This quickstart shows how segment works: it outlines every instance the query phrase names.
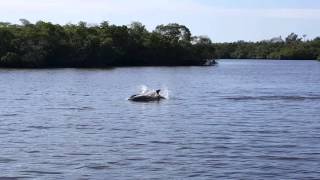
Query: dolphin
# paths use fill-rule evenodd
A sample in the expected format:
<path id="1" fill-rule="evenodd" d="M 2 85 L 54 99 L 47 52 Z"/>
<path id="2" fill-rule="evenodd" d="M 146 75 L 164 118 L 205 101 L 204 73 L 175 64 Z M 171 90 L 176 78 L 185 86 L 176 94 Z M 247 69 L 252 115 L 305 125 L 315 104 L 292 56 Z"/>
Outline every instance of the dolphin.
<path id="1" fill-rule="evenodd" d="M 139 94 L 133 95 L 127 100 L 138 102 L 144 102 L 159 101 L 165 99 L 165 97 L 164 97 L 159 94 L 160 92 L 160 90 L 156 90 L 158 91 L 152 93 L 146 94 Z"/>

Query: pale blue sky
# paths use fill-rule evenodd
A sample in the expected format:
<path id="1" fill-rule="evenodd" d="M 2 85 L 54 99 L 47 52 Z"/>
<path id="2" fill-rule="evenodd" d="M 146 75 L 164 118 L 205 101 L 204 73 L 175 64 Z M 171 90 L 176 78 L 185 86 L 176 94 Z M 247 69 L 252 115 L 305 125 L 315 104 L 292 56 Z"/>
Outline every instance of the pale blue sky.
<path id="1" fill-rule="evenodd" d="M 281 35 L 285 36 L 292 32 L 300 34 L 307 34 L 309 39 L 320 36 L 320 0 L 27 0 L 0 0 L 0 21 L 18 23 L 19 18 L 26 18 L 33 22 L 40 20 L 49 21 L 61 24 L 70 23 L 76 23 L 81 20 L 91 23 L 98 23 L 105 20 L 118 25 L 129 24 L 133 21 L 139 21 L 146 25 L 150 31 L 158 24 L 166 24 L 172 22 L 180 23 L 188 26 L 194 35 L 208 35 L 215 42 L 227 42 L 241 40 L 254 41 L 266 39 Z"/>

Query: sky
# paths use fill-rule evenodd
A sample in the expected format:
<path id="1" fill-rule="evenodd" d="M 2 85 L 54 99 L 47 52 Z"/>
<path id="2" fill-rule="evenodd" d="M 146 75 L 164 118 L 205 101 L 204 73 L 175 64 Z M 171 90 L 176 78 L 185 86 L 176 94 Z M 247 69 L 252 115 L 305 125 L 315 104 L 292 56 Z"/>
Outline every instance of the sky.
<path id="1" fill-rule="evenodd" d="M 19 19 L 24 18 L 34 23 L 39 20 L 62 24 L 71 23 L 76 23 L 80 21 L 85 21 L 91 24 L 98 24 L 103 21 L 108 21 L 113 24 L 122 25 L 127 25 L 134 21 L 138 21 L 146 25 L 147 29 L 152 30 L 159 24 L 166 24 L 174 22 L 185 25 L 192 31 L 193 35 L 207 35 L 215 42 L 229 42 L 241 40 L 250 41 L 257 41 L 280 36 L 285 37 L 292 32 L 294 32 L 300 35 L 307 34 L 307 39 L 311 39 L 320 36 L 320 0 L 0 0 L 0 21 L 4 22 L 19 23 Z"/>

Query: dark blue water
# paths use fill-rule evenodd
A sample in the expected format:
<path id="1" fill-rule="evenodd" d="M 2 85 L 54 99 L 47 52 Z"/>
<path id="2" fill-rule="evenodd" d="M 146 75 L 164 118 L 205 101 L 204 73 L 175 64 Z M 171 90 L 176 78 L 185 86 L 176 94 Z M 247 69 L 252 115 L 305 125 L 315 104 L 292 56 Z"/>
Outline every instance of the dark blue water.
<path id="1" fill-rule="evenodd" d="M 0 69 L 0 179 L 21 179 L 25 178 L 36 179 L 318 179 L 320 175 L 320 63 L 315 61 L 240 61 L 222 60 L 216 67 L 140 68 L 93 69 L 17 70 Z M 140 85 L 147 85 L 153 88 L 161 88 L 170 90 L 170 99 L 157 103 L 135 103 L 125 100 L 131 95 L 137 92 Z"/>

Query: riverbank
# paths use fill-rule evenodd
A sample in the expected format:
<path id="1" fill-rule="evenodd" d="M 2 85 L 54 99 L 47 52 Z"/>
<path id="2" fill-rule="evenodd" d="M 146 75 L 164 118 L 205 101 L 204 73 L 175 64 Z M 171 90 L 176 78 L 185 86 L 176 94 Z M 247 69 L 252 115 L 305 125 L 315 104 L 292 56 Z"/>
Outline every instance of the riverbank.
<path id="1" fill-rule="evenodd" d="M 319 37 L 312 40 L 303 41 L 297 34 L 291 34 L 283 40 L 274 41 L 268 40 L 270 41 L 250 42 L 241 41 L 230 43 L 218 43 L 212 44 L 215 48 L 215 57 L 221 59 L 267 59 L 290 60 L 313 60 L 320 59 L 320 39 Z"/>
<path id="2" fill-rule="evenodd" d="M 135 66 L 200 66 L 205 64 L 207 59 L 212 59 L 214 51 L 210 39 L 204 37 L 192 36 L 190 31 L 186 26 L 174 23 L 157 26 L 154 31 L 148 31 L 139 21 L 126 26 L 120 26 L 103 22 L 98 25 L 89 25 L 83 21 L 76 24 L 59 25 L 48 22 L 39 21 L 34 24 L 26 20 L 21 20 L 22 25 L 6 23 L 0 23 L 0 35 L 1 39 L 0 50 L 0 67 L 25 68 L 76 67 L 112 67 Z"/>
<path id="3" fill-rule="evenodd" d="M 200 66 L 208 64 L 207 59 L 265 59 L 298 60 L 320 59 L 320 38 L 304 41 L 298 35 L 293 33 L 284 39 L 280 38 L 255 42 L 251 42 L 239 41 L 231 43 L 213 43 L 209 37 L 205 36 L 194 36 L 186 26 L 175 23 L 157 26 L 153 31 L 148 31 L 144 25 L 138 22 L 133 23 L 125 26 L 114 25 L 107 22 L 103 22 L 98 25 L 89 25 L 83 21 L 76 24 L 59 25 L 48 22 L 39 21 L 34 24 L 22 18 L 21 24 L 0 23 L 0 35 L 1 39 L 0 48 L 0 67 L 17 68 L 69 68 L 73 67 L 82 68 L 97 68 L 136 66 Z"/>

